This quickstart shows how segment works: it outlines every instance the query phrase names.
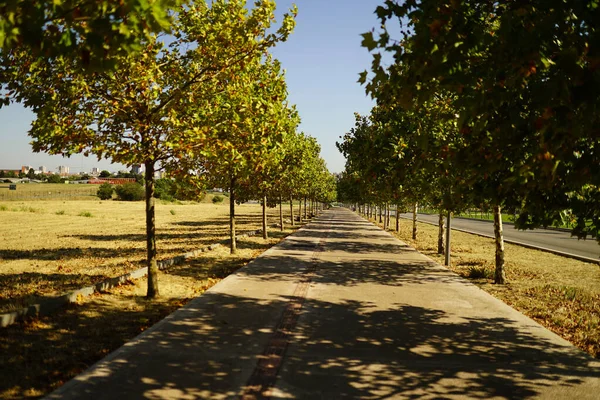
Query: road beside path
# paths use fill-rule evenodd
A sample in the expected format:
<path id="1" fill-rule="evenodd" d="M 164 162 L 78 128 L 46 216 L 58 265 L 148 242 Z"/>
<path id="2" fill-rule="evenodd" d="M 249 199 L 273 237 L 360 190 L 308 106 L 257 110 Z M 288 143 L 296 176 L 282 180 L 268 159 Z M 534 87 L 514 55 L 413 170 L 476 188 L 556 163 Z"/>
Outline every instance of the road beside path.
<path id="1" fill-rule="evenodd" d="M 585 240 L 580 240 L 573 236 L 568 232 L 556 230 L 537 229 L 525 231 L 514 229 L 514 225 L 504 224 L 503 229 L 505 240 L 521 243 L 543 249 L 551 250 L 562 253 L 570 254 L 588 259 L 592 262 L 600 263 L 600 246 L 596 240 L 592 238 Z M 461 218 L 452 218 L 452 228 L 492 237 L 494 236 L 493 221 L 480 220 Z M 438 215 L 418 214 L 419 221 L 438 224 Z M 406 213 L 399 215 L 403 218 L 408 219 L 412 219 L 412 214 Z"/>
<path id="2" fill-rule="evenodd" d="M 350 211 L 337 208 L 329 211 L 202 295 L 49 396 L 53 399 L 174 398 L 242 398 L 247 399 L 270 398 L 331 399 L 344 398 L 561 398 L 596 399 L 600 388 L 600 363 L 549 331 Z"/>

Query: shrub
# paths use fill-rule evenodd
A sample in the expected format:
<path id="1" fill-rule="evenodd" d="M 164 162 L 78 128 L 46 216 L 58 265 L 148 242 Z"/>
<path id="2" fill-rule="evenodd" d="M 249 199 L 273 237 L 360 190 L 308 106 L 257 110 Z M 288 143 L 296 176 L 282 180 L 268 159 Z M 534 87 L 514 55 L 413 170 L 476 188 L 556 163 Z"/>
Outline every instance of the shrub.
<path id="1" fill-rule="evenodd" d="M 162 178 L 155 181 L 155 190 L 154 197 L 162 200 L 173 201 L 176 190 L 175 182 L 170 179 L 166 178 Z"/>
<path id="2" fill-rule="evenodd" d="M 55 214 L 58 215 L 65 215 L 65 210 L 59 210 L 58 212 L 57 210 Z"/>
<path id="3" fill-rule="evenodd" d="M 8 209 L 8 207 L 4 205 L 0 205 L 0 211 L 7 211 Z"/>
<path id="4" fill-rule="evenodd" d="M 47 178 L 48 183 L 63 183 L 64 181 L 65 180 L 61 178 L 60 175 L 56 174 L 52 174 Z"/>
<path id="5" fill-rule="evenodd" d="M 137 183 L 125 183 L 127 184 L 120 185 L 115 188 L 116 194 L 119 200 L 126 201 L 139 201 L 145 199 L 145 194 L 144 187 Z"/>
<path id="6" fill-rule="evenodd" d="M 114 190 L 111 184 L 109 183 L 105 183 L 101 185 L 100 185 L 97 192 L 97 196 L 102 200 L 108 200 L 112 198 L 112 193 L 113 195 Z"/>
<path id="7" fill-rule="evenodd" d="M 92 213 L 88 211 L 83 211 L 78 214 L 78 215 L 84 217 L 93 217 Z"/>
<path id="8" fill-rule="evenodd" d="M 176 211 L 173 209 L 170 210 L 171 215 L 176 215 Z"/>
<path id="9" fill-rule="evenodd" d="M 212 198 L 212 202 L 216 204 L 219 203 L 223 202 L 224 198 L 224 197 L 220 195 L 216 195 Z"/>
<path id="10" fill-rule="evenodd" d="M 468 278 L 473 279 L 492 279 L 494 276 L 494 271 L 489 269 L 484 266 L 479 267 L 475 266 L 470 266 L 467 275 Z"/>

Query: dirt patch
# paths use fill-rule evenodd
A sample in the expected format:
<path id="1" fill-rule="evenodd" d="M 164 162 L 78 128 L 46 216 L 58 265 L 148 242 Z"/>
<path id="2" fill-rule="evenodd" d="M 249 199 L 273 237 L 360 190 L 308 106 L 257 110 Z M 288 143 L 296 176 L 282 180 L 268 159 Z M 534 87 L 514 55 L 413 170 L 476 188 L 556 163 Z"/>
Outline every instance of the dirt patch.
<path id="1" fill-rule="evenodd" d="M 452 235 L 452 264 L 450 269 L 478 286 L 546 327 L 596 358 L 600 358 L 600 269 L 597 264 L 587 263 L 541 251 L 505 243 L 507 285 L 493 285 L 495 247 L 494 240 L 453 230 Z M 443 265 L 444 256 L 437 254 L 437 239 L 438 227 L 423 223 L 418 224 L 418 240 L 412 240 L 412 221 L 401 219 L 400 232 L 391 231 L 395 236 Z"/>
<path id="2" fill-rule="evenodd" d="M 239 241 L 238 254 L 231 256 L 225 245 L 159 274 L 161 297 L 153 301 L 144 299 L 147 281 L 143 279 L 128 283 L 101 295 L 94 295 L 68 307 L 51 316 L 29 320 L 0 330 L 0 398 L 5 399 L 36 398 L 49 393 L 103 357 L 206 290 L 281 240 L 293 230 L 288 229 L 284 232 L 272 231 L 270 239 L 266 241 L 259 237 L 244 238 Z"/>

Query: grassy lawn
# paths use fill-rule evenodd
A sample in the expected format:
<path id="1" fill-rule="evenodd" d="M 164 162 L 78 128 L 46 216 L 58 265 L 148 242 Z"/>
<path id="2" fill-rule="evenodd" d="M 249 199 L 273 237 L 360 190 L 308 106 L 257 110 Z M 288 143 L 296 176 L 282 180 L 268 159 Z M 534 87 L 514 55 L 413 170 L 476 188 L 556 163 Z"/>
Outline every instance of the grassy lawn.
<path id="1" fill-rule="evenodd" d="M 493 239 L 452 231 L 452 263 L 451 270 L 538 322 L 596 358 L 600 358 L 600 267 L 596 264 L 587 263 L 540 251 L 509 244 L 505 244 L 507 285 L 494 285 L 493 280 L 495 247 Z M 443 265 L 443 256 L 437 254 L 437 227 L 433 225 L 418 223 L 419 232 L 417 241 L 412 240 L 412 221 L 400 219 L 400 232 L 391 232 L 397 237 Z"/>
<path id="2" fill-rule="evenodd" d="M 153 302 L 144 299 L 147 283 L 145 279 L 134 281 L 105 293 L 86 298 L 50 316 L 27 320 L 0 330 L 0 399 L 35 398 L 45 395 L 175 310 L 254 258 L 292 232 L 289 227 L 283 232 L 274 228 L 270 233 L 270 239 L 265 241 L 260 237 L 243 238 L 238 243 L 238 254 L 231 256 L 226 244 L 159 274 L 161 297 Z M 1 211 L 0 242 L 5 243 L 0 251 L 0 272 L 2 303 L 5 309 L 35 298 L 60 292 L 141 266 L 144 258 L 144 203 L 72 201 L 68 202 L 42 202 L 18 204 L 18 211 Z M 157 206 L 158 247 L 162 258 L 221 240 L 227 236 L 228 228 L 227 205 L 203 204 L 161 204 Z M 259 228 L 261 223 L 260 205 L 252 204 L 239 206 L 239 232 Z M 278 211 L 271 208 L 269 223 L 277 222 Z M 92 217 L 80 216 L 83 211 L 91 213 Z"/>

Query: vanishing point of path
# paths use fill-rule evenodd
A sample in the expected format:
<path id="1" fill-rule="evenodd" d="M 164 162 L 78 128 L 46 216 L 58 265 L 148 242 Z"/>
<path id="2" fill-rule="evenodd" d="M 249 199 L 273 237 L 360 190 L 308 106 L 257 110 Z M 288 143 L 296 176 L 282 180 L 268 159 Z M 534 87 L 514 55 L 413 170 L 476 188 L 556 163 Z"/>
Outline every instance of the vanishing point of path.
<path id="1" fill-rule="evenodd" d="M 246 266 L 112 354 L 49 396 L 58 399 L 114 399 L 137 398 L 164 399 L 275 398 L 329 399 L 348 398 L 380 399 L 395 398 L 516 398 L 597 399 L 600 392 L 600 360 L 595 360 L 531 320 L 349 211 L 337 208 L 329 211 Z"/>

